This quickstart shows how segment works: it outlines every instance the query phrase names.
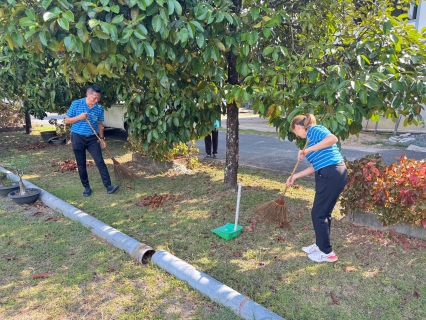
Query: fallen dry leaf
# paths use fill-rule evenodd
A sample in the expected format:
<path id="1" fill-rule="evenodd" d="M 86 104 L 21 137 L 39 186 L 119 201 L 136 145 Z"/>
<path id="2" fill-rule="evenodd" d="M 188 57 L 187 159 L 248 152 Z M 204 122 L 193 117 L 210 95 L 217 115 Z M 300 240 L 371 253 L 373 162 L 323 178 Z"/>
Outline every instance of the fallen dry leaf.
<path id="1" fill-rule="evenodd" d="M 46 271 L 45 273 L 43 273 L 33 276 L 33 279 L 46 278 L 50 276 Z"/>
<path id="2" fill-rule="evenodd" d="M 337 298 L 332 294 L 331 293 L 331 297 L 332 299 L 334 304 L 339 305 L 340 304 Z"/>
<path id="3" fill-rule="evenodd" d="M 36 212 L 32 215 L 35 216 L 40 216 L 44 213 L 40 212 Z"/>
<path id="4" fill-rule="evenodd" d="M 278 281 L 283 282 L 285 281 L 283 277 L 278 277 Z"/>
<path id="5" fill-rule="evenodd" d="M 236 257 L 241 257 L 241 254 L 238 252 L 233 252 L 233 256 Z"/>
<path id="6" fill-rule="evenodd" d="M 303 229 L 304 230 L 309 230 L 309 227 L 308 226 L 304 226 Z"/>
<path id="7" fill-rule="evenodd" d="M 348 266 L 343 268 L 344 272 L 352 272 L 356 270 L 355 267 L 351 266 Z"/>

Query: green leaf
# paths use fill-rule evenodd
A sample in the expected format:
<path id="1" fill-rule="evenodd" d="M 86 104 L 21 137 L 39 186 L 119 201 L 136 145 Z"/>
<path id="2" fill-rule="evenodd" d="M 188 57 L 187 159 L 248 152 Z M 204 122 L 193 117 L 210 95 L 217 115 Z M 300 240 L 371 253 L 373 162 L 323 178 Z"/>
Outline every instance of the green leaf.
<path id="1" fill-rule="evenodd" d="M 100 21 L 95 19 L 92 19 L 88 21 L 88 24 L 91 29 L 94 29 L 96 26 L 100 24 Z"/>
<path id="2" fill-rule="evenodd" d="M 113 5 L 115 6 L 110 7 L 110 9 L 113 13 L 117 13 L 116 14 L 120 12 L 120 7 L 117 5 Z"/>
<path id="3" fill-rule="evenodd" d="M 361 91 L 360 89 L 359 96 L 360 100 L 364 105 L 367 104 L 367 98 L 368 94 L 367 90 L 363 89 Z"/>
<path id="4" fill-rule="evenodd" d="M 65 30 L 69 30 L 69 23 L 67 19 L 63 18 L 60 18 L 57 20 L 60 27 Z"/>
<path id="5" fill-rule="evenodd" d="M 219 41 L 218 41 L 216 42 L 215 43 L 217 48 L 223 52 L 227 51 L 226 50 L 226 49 L 223 43 Z"/>
<path id="6" fill-rule="evenodd" d="M 155 32 L 159 32 L 161 29 L 163 25 L 163 23 L 161 18 L 158 14 L 154 16 L 152 20 L 152 25 L 153 29 Z"/>
<path id="7" fill-rule="evenodd" d="M 180 41 L 183 43 L 184 43 L 188 40 L 189 34 L 187 29 L 184 28 L 180 30 L 178 34 L 179 36 Z"/>
<path id="8" fill-rule="evenodd" d="M 396 98 L 392 101 L 392 107 L 395 109 L 399 108 L 401 106 L 402 98 L 398 97 Z"/>
<path id="9" fill-rule="evenodd" d="M 19 21 L 20 26 L 35 26 L 36 24 L 37 23 L 33 20 L 27 17 L 23 17 L 25 18 L 21 18 Z"/>
<path id="10" fill-rule="evenodd" d="M 258 18 L 260 13 L 260 9 L 256 7 L 252 7 L 250 12 L 251 16 L 254 21 Z"/>
<path id="11" fill-rule="evenodd" d="M 121 23 L 124 19 L 124 16 L 121 14 L 116 16 L 112 19 L 111 24 L 117 24 Z"/>
<path id="12" fill-rule="evenodd" d="M 196 27 L 199 31 L 204 32 L 204 29 L 198 21 L 191 21 L 188 23 Z"/>
<path id="13" fill-rule="evenodd" d="M 144 44 L 144 48 L 147 53 L 149 57 L 154 57 L 154 51 L 152 47 L 149 43 L 144 43 L 143 46 Z"/>
<path id="14" fill-rule="evenodd" d="M 182 15 L 182 7 L 180 3 L 176 0 L 173 0 L 176 13 L 180 16 Z"/>
<path id="15" fill-rule="evenodd" d="M 133 33 L 133 29 L 129 26 L 125 28 L 124 28 L 122 32 L 122 39 L 126 39 L 130 38 L 130 37 Z"/>
<path id="16" fill-rule="evenodd" d="M 345 126 L 347 123 L 346 117 L 341 113 L 337 113 L 336 116 L 336 118 L 340 125 L 341 124 L 343 126 Z"/>
<path id="17" fill-rule="evenodd" d="M 338 86 L 338 90 L 339 90 L 344 87 L 348 85 L 351 81 L 349 80 L 345 80 L 341 82 Z"/>
<path id="18" fill-rule="evenodd" d="M 376 92 L 378 91 L 379 87 L 379 86 L 376 81 L 371 80 L 369 80 L 363 84 L 366 87 Z"/>
<path id="19" fill-rule="evenodd" d="M 168 10 L 168 14 L 171 15 L 172 15 L 175 9 L 174 2 L 173 0 L 167 0 Z"/>
<path id="20" fill-rule="evenodd" d="M 203 48 L 205 44 L 205 42 L 203 34 L 198 34 L 196 37 L 196 41 L 199 48 Z"/>
<path id="21" fill-rule="evenodd" d="M 275 48 L 271 46 L 267 46 L 263 51 L 263 55 L 266 56 L 272 53 L 275 49 Z"/>
<path id="22" fill-rule="evenodd" d="M 335 120 L 337 119 L 331 118 L 330 121 L 330 126 L 331 132 L 336 133 L 339 127 L 339 123 Z"/>
<path id="23" fill-rule="evenodd" d="M 371 75 L 369 76 L 371 76 L 377 79 L 383 80 L 387 80 L 388 78 L 387 76 L 379 72 L 373 72 L 369 74 Z"/>
<path id="24" fill-rule="evenodd" d="M 43 16 L 43 20 L 46 22 L 55 18 L 59 15 L 58 14 L 51 12 L 48 11 L 44 13 Z"/>
<path id="25" fill-rule="evenodd" d="M 47 46 L 47 41 L 46 34 L 48 33 L 43 31 L 39 33 L 39 37 L 41 42 L 44 46 Z"/>
<path id="26" fill-rule="evenodd" d="M 173 117 L 173 123 L 175 127 L 179 127 L 179 119 L 175 117 Z"/>
<path id="27" fill-rule="evenodd" d="M 77 29 L 77 34 L 81 41 L 84 43 L 89 39 L 89 33 L 86 28 L 84 24 L 82 27 Z"/>
<path id="28" fill-rule="evenodd" d="M 67 11 L 62 13 L 62 17 L 64 18 L 70 22 L 74 22 L 74 14 L 69 10 Z"/>
<path id="29" fill-rule="evenodd" d="M 115 42 L 118 41 L 118 31 L 116 26 L 115 25 L 111 25 L 109 26 L 110 30 L 110 34 L 111 40 Z"/>
<path id="30" fill-rule="evenodd" d="M 324 84 L 320 86 L 315 90 L 314 95 L 316 97 L 317 97 L 321 94 L 322 94 L 323 91 L 326 90 L 326 86 Z"/>
<path id="31" fill-rule="evenodd" d="M 24 37 L 27 41 L 32 35 L 38 31 L 36 28 L 32 28 L 26 32 L 24 36 Z"/>
<path id="32" fill-rule="evenodd" d="M 67 50 L 68 51 L 72 51 L 74 47 L 74 42 L 73 44 L 72 37 L 70 36 L 68 36 L 64 38 L 64 44 Z"/>
<path id="33" fill-rule="evenodd" d="M 42 6 L 46 11 L 47 9 L 51 3 L 53 1 L 51 0 L 43 0 L 42 2 Z"/>
<path id="34" fill-rule="evenodd" d="M 94 52 L 95 51 L 97 53 L 101 53 L 101 47 L 99 43 L 99 42 L 100 41 L 95 38 L 93 38 L 91 42 L 91 46 Z"/>
<path id="35" fill-rule="evenodd" d="M 66 9 L 69 9 L 71 6 L 68 2 L 67 0 L 57 0 L 62 7 Z"/>
<path id="36" fill-rule="evenodd" d="M 392 25 L 390 21 L 388 20 L 384 22 L 383 25 L 383 30 L 384 34 L 389 34 L 390 30 L 392 29 Z"/>

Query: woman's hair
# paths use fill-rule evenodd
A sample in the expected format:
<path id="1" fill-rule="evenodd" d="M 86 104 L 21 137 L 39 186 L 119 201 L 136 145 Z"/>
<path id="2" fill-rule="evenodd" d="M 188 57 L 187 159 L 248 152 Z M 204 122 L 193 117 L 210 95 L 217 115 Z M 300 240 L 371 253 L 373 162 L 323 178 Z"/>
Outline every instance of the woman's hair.
<path id="1" fill-rule="evenodd" d="M 316 120 L 314 115 L 309 113 L 305 114 L 307 115 L 299 115 L 293 118 L 290 126 L 291 130 L 295 130 L 294 129 L 296 125 L 300 125 L 304 127 L 306 129 L 311 126 L 316 125 Z"/>

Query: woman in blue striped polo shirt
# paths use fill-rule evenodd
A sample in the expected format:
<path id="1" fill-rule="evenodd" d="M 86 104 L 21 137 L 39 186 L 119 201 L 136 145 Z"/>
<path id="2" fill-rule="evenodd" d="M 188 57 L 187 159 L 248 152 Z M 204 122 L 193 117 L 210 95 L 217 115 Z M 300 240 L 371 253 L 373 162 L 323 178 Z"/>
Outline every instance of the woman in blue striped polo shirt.
<path id="1" fill-rule="evenodd" d="M 338 138 L 334 135 L 325 127 L 321 125 L 316 125 L 316 118 L 311 114 L 296 116 L 291 123 L 291 129 L 298 137 L 310 140 L 305 150 L 299 151 L 298 156 L 300 160 L 305 157 L 310 162 L 311 166 L 304 170 L 294 174 L 292 178 L 287 179 L 286 185 L 291 187 L 296 179 L 315 173 L 315 197 L 311 213 L 316 239 L 316 243 L 301 249 L 308 254 L 308 257 L 315 262 L 334 262 L 339 259 L 333 250 L 330 242 L 331 214 L 341 192 L 345 187 L 347 180 L 347 170 L 342 156 L 336 144 Z"/>

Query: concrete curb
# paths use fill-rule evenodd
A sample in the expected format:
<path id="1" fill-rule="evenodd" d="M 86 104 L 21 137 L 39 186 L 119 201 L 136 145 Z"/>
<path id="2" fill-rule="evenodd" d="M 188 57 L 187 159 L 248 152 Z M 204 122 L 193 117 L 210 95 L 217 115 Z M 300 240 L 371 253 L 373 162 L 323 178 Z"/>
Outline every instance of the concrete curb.
<path id="1" fill-rule="evenodd" d="M 350 217 L 350 221 L 357 225 L 366 226 L 372 229 L 375 229 L 383 231 L 389 231 L 393 230 L 398 233 L 417 238 L 424 240 L 426 240 L 426 228 L 420 227 L 414 227 L 410 225 L 401 223 L 395 224 L 396 225 L 385 226 L 378 220 L 376 214 L 372 213 L 364 212 L 352 212 L 349 217 Z"/>
<path id="2" fill-rule="evenodd" d="M 139 262 L 145 264 L 150 260 L 162 269 L 175 276 L 179 279 L 185 281 L 193 288 L 217 302 L 229 308 L 238 315 L 243 318 L 248 320 L 269 319 L 284 319 L 225 285 L 169 253 L 165 251 L 156 251 L 152 248 L 107 225 L 101 221 L 93 217 L 42 189 L 40 198 L 44 204 L 53 209 L 61 212 L 70 219 L 78 221 L 96 235 L 103 238 L 116 247 L 123 250 Z M 18 180 L 18 176 L 5 169 L 0 166 L 0 171 L 7 173 L 9 177 Z M 24 179 L 25 187 L 34 188 L 40 188 Z"/>

